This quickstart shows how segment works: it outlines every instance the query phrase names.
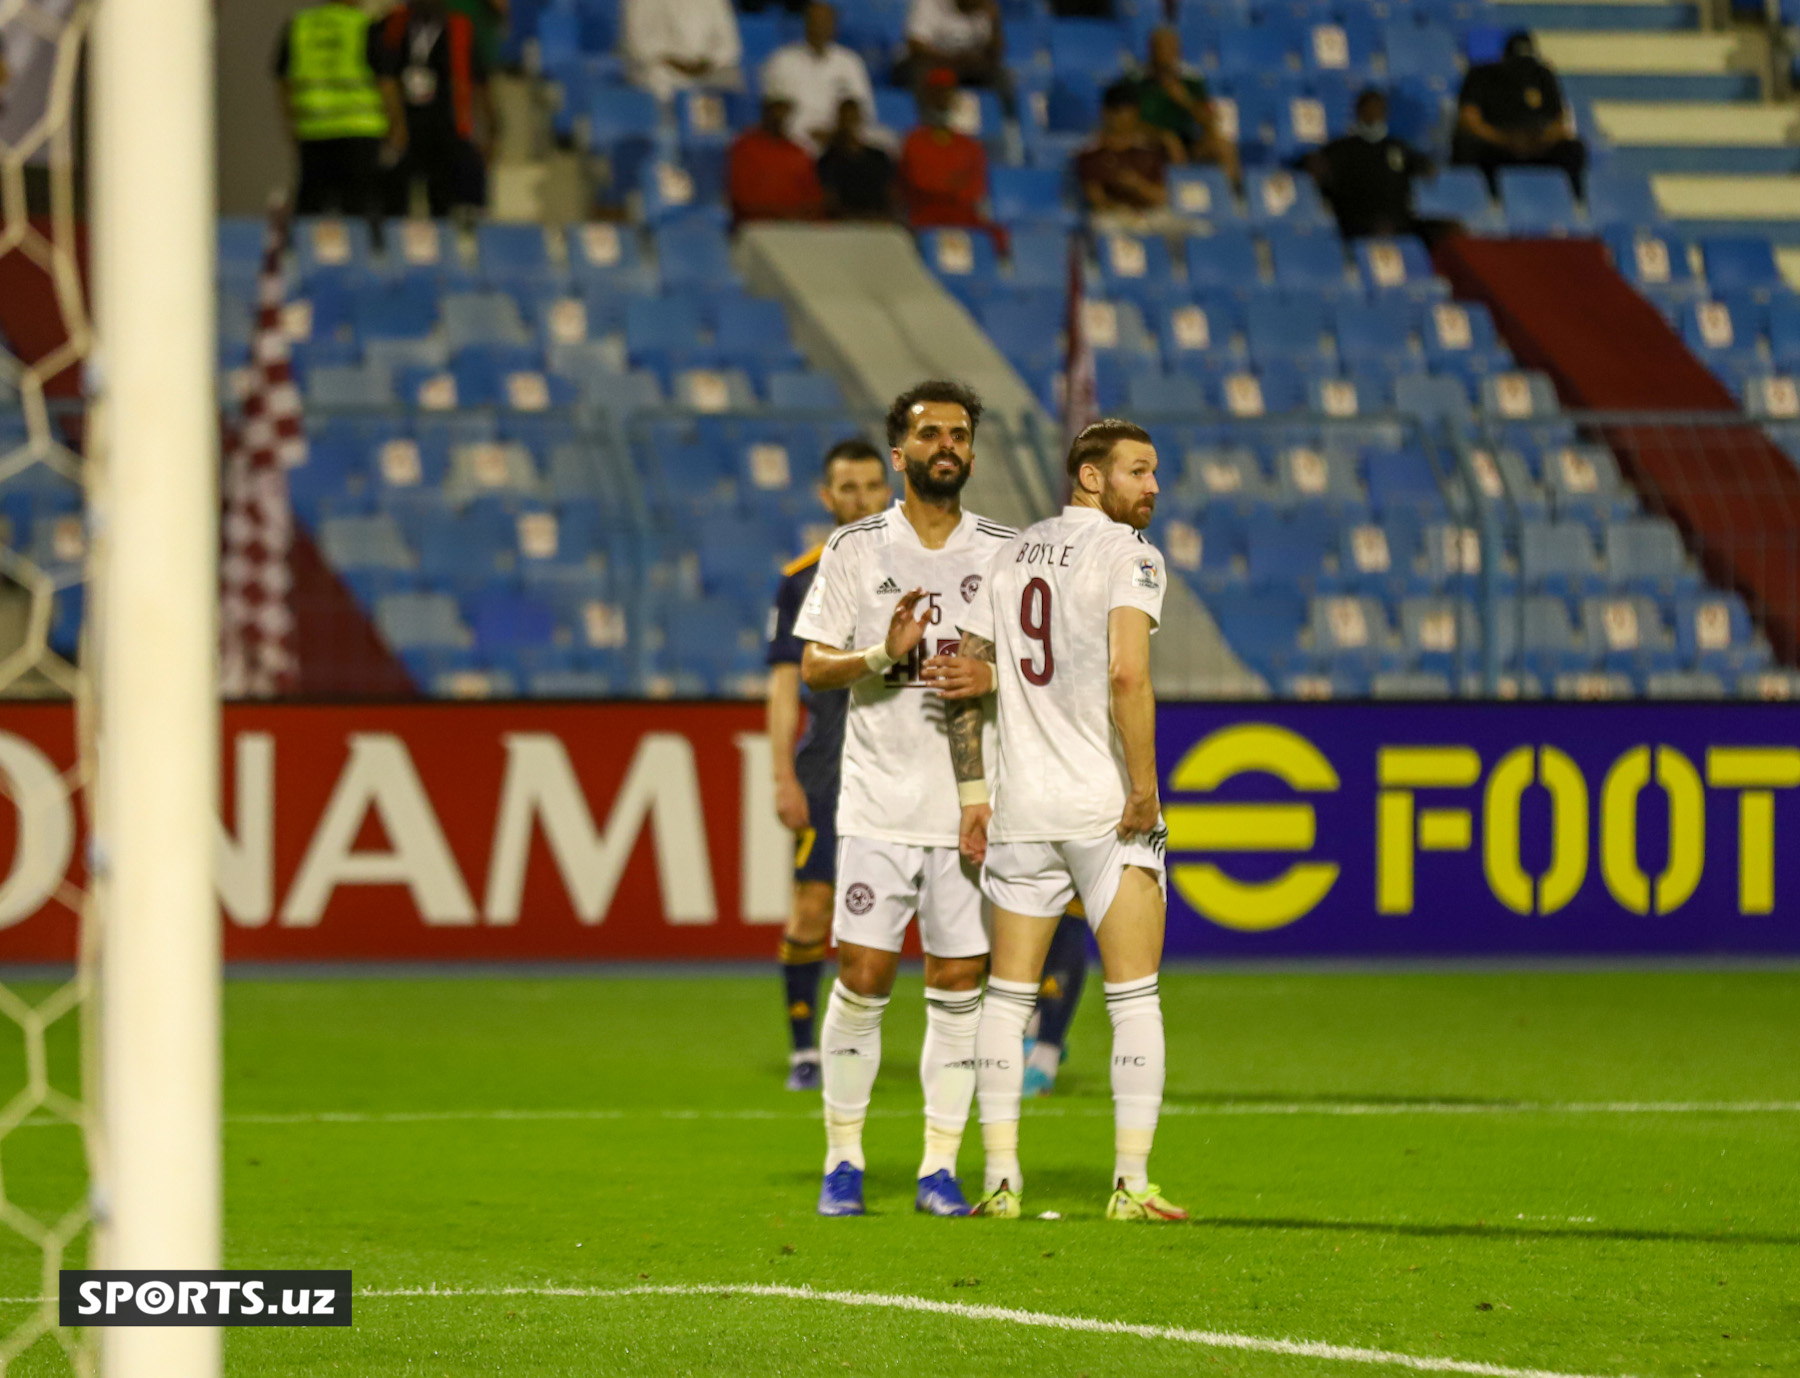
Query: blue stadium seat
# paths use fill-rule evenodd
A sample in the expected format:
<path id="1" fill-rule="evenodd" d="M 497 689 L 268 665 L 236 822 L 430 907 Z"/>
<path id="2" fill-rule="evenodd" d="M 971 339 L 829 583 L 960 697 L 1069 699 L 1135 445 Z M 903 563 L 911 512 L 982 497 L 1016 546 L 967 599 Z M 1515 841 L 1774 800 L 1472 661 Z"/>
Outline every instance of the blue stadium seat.
<path id="1" fill-rule="evenodd" d="M 384 407 L 393 405 L 396 399 L 391 377 L 386 370 L 356 366 L 326 366 L 309 370 L 306 382 L 306 398 L 310 406 L 324 408 Z"/>
<path id="2" fill-rule="evenodd" d="M 1482 642 L 1481 630 L 1476 607 L 1469 600 L 1439 596 L 1414 596 L 1403 599 L 1399 606 L 1399 635 L 1407 663 L 1420 672 L 1460 678 L 1476 668 Z"/>
<path id="3" fill-rule="evenodd" d="M 1239 351 L 1234 336 L 1238 328 L 1238 320 L 1228 301 L 1216 299 L 1202 303 L 1179 302 L 1166 305 L 1157 316 L 1163 357 L 1171 369 L 1190 371 L 1197 368 L 1210 370 L 1237 356 Z"/>
<path id="4" fill-rule="evenodd" d="M 959 229 L 938 229 L 925 232 L 921 237 L 921 249 L 926 262 L 953 293 L 976 298 L 986 294 L 997 274 L 997 260 L 992 240 L 984 232 Z"/>
<path id="5" fill-rule="evenodd" d="M 1162 485 L 1175 500 L 1191 508 L 1210 510 L 1215 506 L 1241 512 L 1277 506 L 1280 497 L 1272 482 L 1263 471 L 1254 451 L 1247 446 L 1208 446 L 1193 447 L 1180 457 L 1179 472 Z M 1237 545 L 1234 537 L 1227 544 Z M 1174 457 L 1162 456 L 1165 462 Z"/>
<path id="6" fill-rule="evenodd" d="M 1599 169 L 1589 170 L 1585 184 L 1585 202 L 1589 223 L 1600 228 L 1641 228 L 1657 225 L 1664 218 L 1648 178 L 1641 174 Z"/>
<path id="7" fill-rule="evenodd" d="M 1105 294 L 1111 297 L 1133 300 L 1145 305 L 1166 299 L 1170 292 L 1173 273 L 1167 245 L 1159 235 L 1140 236 L 1127 233 L 1108 233 L 1100 236 L 1096 249 Z"/>
<path id="8" fill-rule="evenodd" d="M 1233 230 L 1221 230 L 1207 236 L 1190 236 L 1187 240 L 1187 269 L 1190 287 L 1198 292 L 1247 296 L 1256 290 L 1261 280 L 1255 246 L 1248 234 Z"/>
<path id="9" fill-rule="evenodd" d="M 1261 590 L 1296 590 L 1310 594 L 1318 589 L 1324 576 L 1325 559 L 1330 550 L 1330 540 L 1324 529 L 1310 524 L 1286 521 L 1273 514 L 1260 514 L 1251 518 L 1245 529 L 1245 549 L 1249 581 L 1252 587 Z"/>
<path id="10" fill-rule="evenodd" d="M 1015 289 L 1039 290 L 1054 294 L 1059 300 L 1067 294 L 1069 279 L 1069 234 L 1060 228 L 1034 225 L 1011 233 L 1008 285 Z"/>
<path id="11" fill-rule="evenodd" d="M 1066 19 L 1053 22 L 1050 29 L 1049 44 L 1052 69 L 1059 73 L 1084 72 L 1102 79 L 1115 75 L 1133 58 L 1126 30 L 1118 24 L 1104 20 Z"/>
<path id="12" fill-rule="evenodd" d="M 572 227 L 568 235 L 567 254 L 572 274 L 584 288 L 639 292 L 651 290 L 636 234 L 631 227 L 608 222 L 594 222 Z"/>
<path id="13" fill-rule="evenodd" d="M 541 282 L 556 276 L 550 252 L 547 231 L 540 225 L 504 224 L 483 221 L 476 229 L 480 271 L 484 281 L 494 286 Z"/>
<path id="14" fill-rule="evenodd" d="M 1069 229 L 1079 221 L 1078 213 L 1066 202 L 1064 194 L 1066 180 L 1063 173 L 1054 169 L 997 165 L 990 169 L 990 196 L 994 220 L 1009 227 L 1030 223 L 1045 223 Z"/>
<path id="15" fill-rule="evenodd" d="M 1064 327 L 1065 310 L 1060 299 L 1044 293 L 998 296 L 981 303 L 979 314 L 983 327 L 997 348 L 1024 373 L 1055 366 L 1063 355 L 1059 337 Z"/>
<path id="16" fill-rule="evenodd" d="M 1708 288 L 1716 295 L 1722 296 L 1740 293 L 1755 294 L 1766 300 L 1770 294 L 1784 288 L 1785 284 L 1775 257 L 1774 247 L 1766 236 L 1706 236 L 1700 242 Z"/>
<path id="17" fill-rule="evenodd" d="M 652 153 L 660 122 L 660 111 L 656 98 L 648 92 L 631 86 L 601 86 L 588 90 L 589 137 L 593 147 L 607 152 L 611 164 L 614 187 L 621 189 L 635 187 L 639 167 Z"/>
<path id="18" fill-rule="evenodd" d="M 1509 229 L 1515 233 L 1540 234 L 1567 234 L 1575 230 L 1579 217 L 1572 189 L 1566 176 L 1560 169 L 1531 167 L 1501 168 L 1499 178 L 1502 205 Z"/>
<path id="19" fill-rule="evenodd" d="M 1368 491 L 1372 506 L 1383 516 L 1384 522 L 1391 521 L 1396 513 L 1411 512 L 1436 517 L 1444 514 L 1445 504 L 1442 490 L 1428 456 L 1417 449 L 1388 452 L 1372 452 L 1364 459 Z"/>
<path id="20" fill-rule="evenodd" d="M 1233 651 L 1262 674 L 1276 676 L 1304 667 L 1306 658 L 1298 645 L 1298 636 L 1307 614 L 1306 600 L 1294 592 L 1268 592 L 1252 594 L 1236 593 L 1218 595 L 1208 606 Z"/>
<path id="21" fill-rule="evenodd" d="M 786 315 L 780 303 L 765 298 L 727 297 L 718 303 L 715 313 L 715 348 L 722 359 L 759 375 L 800 366 L 801 358 L 790 337 Z"/>
<path id="22" fill-rule="evenodd" d="M 1298 55 L 1295 34 L 1277 27 L 1247 26 L 1227 29 L 1218 36 L 1218 54 L 1220 71 L 1229 77 L 1269 78 L 1298 66 Z"/>
<path id="23" fill-rule="evenodd" d="M 1312 234 L 1282 224 L 1267 231 L 1276 285 L 1295 294 L 1317 293 L 1335 296 L 1360 294 L 1360 284 L 1346 263 L 1341 242 L 1335 234 Z"/>
<path id="24" fill-rule="evenodd" d="M 1351 300 L 1338 303 L 1334 311 L 1339 356 L 1347 362 L 1370 360 L 1400 361 L 1412 356 L 1412 319 L 1408 303 L 1397 297 L 1386 297 L 1370 302 Z"/>
<path id="25" fill-rule="evenodd" d="M 1663 624 L 1658 602 L 1645 596 L 1584 599 L 1581 608 L 1581 625 L 1590 655 L 1603 672 L 1639 675 L 1674 671 L 1678 664 L 1674 633 Z"/>
<path id="26" fill-rule="evenodd" d="M 1520 575 L 1526 589 L 1531 592 L 1546 591 L 1566 596 L 1573 596 L 1597 593 L 1605 587 L 1605 580 L 1595 555 L 1592 534 L 1585 525 L 1571 522 L 1554 523 L 1526 523 L 1520 527 Z"/>
<path id="27" fill-rule="evenodd" d="M 844 400 L 835 380 L 826 374 L 801 370 L 773 372 L 768 380 L 768 402 L 773 407 L 798 410 L 842 411 Z"/>
<path id="28" fill-rule="evenodd" d="M 1666 518 L 1646 517 L 1607 524 L 1604 534 L 1606 577 L 1615 588 L 1667 598 L 1692 592 L 1699 584 L 1678 531 Z"/>
<path id="29" fill-rule="evenodd" d="M 1489 196 L 1487 185 L 1479 171 L 1465 167 L 1448 167 L 1439 171 L 1435 177 L 1417 182 L 1415 193 L 1415 210 L 1419 216 L 1461 221 L 1467 229 L 1479 232 L 1501 229 L 1501 219 Z"/>
<path id="30" fill-rule="evenodd" d="M 728 286 L 735 281 L 735 273 L 731 263 L 729 243 L 722 229 L 707 223 L 683 221 L 664 226 L 657 236 L 659 265 L 664 287 L 669 290 L 714 289 Z"/>
<path id="31" fill-rule="evenodd" d="M 713 361 L 716 355 L 705 339 L 704 327 L 697 302 L 687 297 L 633 298 L 626 303 L 624 342 L 633 365 L 653 369 L 665 378 L 675 370 Z"/>
<path id="32" fill-rule="evenodd" d="M 527 328 L 514 298 L 505 292 L 446 294 L 440 301 L 440 314 L 447 346 L 453 350 L 476 344 L 502 344 L 524 346 L 531 342 L 532 334 Z"/>
<path id="33" fill-rule="evenodd" d="M 1527 674 L 1544 679 L 1587 670 L 1594 662 L 1585 637 L 1571 618 L 1569 606 L 1562 596 L 1534 595 L 1515 600 L 1508 599 L 1497 614 L 1497 630 L 1503 663 L 1510 663 L 1516 638 L 1520 665 Z"/>
<path id="34" fill-rule="evenodd" d="M 1558 520 L 1579 519 L 1594 524 L 1607 520 L 1631 515 L 1636 505 L 1610 450 L 1598 445 L 1569 445 L 1546 450 L 1541 456 L 1540 467 L 1545 487 L 1552 496 Z"/>
<path id="35" fill-rule="evenodd" d="M 1198 379 L 1180 375 L 1143 374 L 1128 379 L 1127 398 L 1133 412 L 1163 413 L 1181 415 L 1201 413 L 1207 409 L 1205 389 Z"/>
<path id="36" fill-rule="evenodd" d="M 1170 168 L 1167 175 L 1168 206 L 1179 215 L 1215 222 L 1235 222 L 1241 218 L 1235 196 L 1223 172 L 1216 167 L 1187 165 Z"/>
<path id="37" fill-rule="evenodd" d="M 1257 224 L 1265 226 L 1280 224 L 1329 228 L 1333 223 L 1311 175 L 1277 169 L 1247 172 L 1246 200 L 1250 219 Z"/>
<path id="38" fill-rule="evenodd" d="M 1462 379 L 1447 375 L 1408 375 L 1395 378 L 1394 401 L 1397 410 L 1417 417 L 1428 424 L 1445 426 L 1453 430 L 1461 430 L 1469 425 L 1472 415 L 1468 391 Z"/>
<path id="39" fill-rule="evenodd" d="M 1251 357 L 1259 366 L 1278 361 L 1320 356 L 1327 348 L 1329 325 L 1325 304 L 1315 299 L 1276 300 L 1261 298 L 1250 301 L 1245 310 L 1245 323 Z"/>
<path id="40" fill-rule="evenodd" d="M 1434 26 L 1415 23 L 1410 17 L 1387 26 L 1384 43 L 1389 81 L 1396 81 L 1407 78 L 1420 78 L 1444 90 L 1457 80 L 1460 64 L 1455 38 L 1447 30 Z"/>
<path id="41" fill-rule="evenodd" d="M 302 278 L 308 281 L 323 277 L 355 282 L 366 280 L 377 272 L 370 226 L 366 220 L 349 220 L 330 217 L 297 218 L 292 229 L 293 252 Z"/>
<path id="42" fill-rule="evenodd" d="M 456 599 L 443 593 L 399 593 L 382 597 L 376 604 L 375 613 L 377 625 L 387 643 L 397 650 L 436 648 L 467 649 L 473 638 L 462 622 Z"/>
<path id="43" fill-rule="evenodd" d="M 1729 369 L 1737 365 L 1756 369 L 1761 364 L 1756 349 L 1756 331 L 1750 322 L 1739 320 L 1740 312 L 1726 301 L 1704 300 L 1691 303 L 1682 310 L 1679 319 L 1680 332 L 1687 347 L 1715 370 Z"/>
<path id="44" fill-rule="evenodd" d="M 1432 265 L 1423 245 L 1416 239 L 1409 237 L 1397 239 L 1367 238 L 1357 240 L 1353 247 L 1362 278 L 1369 290 L 1378 295 L 1391 293 L 1422 300 L 1440 296 L 1444 290 L 1442 282 L 1434 276 Z"/>
<path id="45" fill-rule="evenodd" d="M 1367 513 L 1367 502 L 1357 474 L 1357 459 L 1353 450 L 1307 445 L 1287 446 L 1276 453 L 1274 464 L 1275 476 L 1283 502 L 1289 505 L 1322 503 L 1342 521 L 1360 521 Z"/>

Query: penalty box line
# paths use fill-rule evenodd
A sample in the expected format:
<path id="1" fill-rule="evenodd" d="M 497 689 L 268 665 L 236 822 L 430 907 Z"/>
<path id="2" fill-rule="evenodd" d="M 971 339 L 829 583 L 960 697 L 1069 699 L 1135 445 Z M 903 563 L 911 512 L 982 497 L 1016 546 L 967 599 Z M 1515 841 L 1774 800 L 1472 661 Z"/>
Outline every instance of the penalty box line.
<path id="1" fill-rule="evenodd" d="M 592 1299 L 647 1297 L 693 1298 L 739 1296 L 827 1303 L 850 1307 L 879 1308 L 1090 1334 L 1126 1336 L 1228 1350 L 1401 1368 L 1422 1372 L 1475 1375 L 1479 1378 L 1598 1378 L 1591 1375 L 1394 1352 L 1369 1348 L 1176 1327 L 1139 1324 L 986 1305 L 942 1301 L 916 1296 L 764 1284 L 688 1285 L 605 1288 L 552 1287 L 379 1289 L 358 1290 L 357 1297 L 396 1299 L 443 1297 L 529 1297 Z"/>
<path id="2" fill-rule="evenodd" d="M 1245 1101 L 1203 1105 L 1165 1104 L 1161 1112 L 1164 1117 L 1253 1116 L 1399 1117 L 1403 1116 L 1558 1115 L 1800 1114 L 1800 1101 L 1710 1102 L 1387 1102 L 1353 1103 L 1325 1101 L 1267 1102 Z M 252 1125 L 349 1124 L 394 1124 L 470 1121 L 602 1121 L 630 1119 L 749 1121 L 815 1121 L 817 1110 L 705 1109 L 686 1110 L 645 1107 L 625 1109 L 490 1109 L 398 1111 L 247 1112 L 224 1115 L 225 1123 Z M 1111 1106 L 1026 1106 L 1031 1117 L 1111 1117 Z M 919 1110 L 872 1106 L 868 1118 L 916 1118 Z"/>

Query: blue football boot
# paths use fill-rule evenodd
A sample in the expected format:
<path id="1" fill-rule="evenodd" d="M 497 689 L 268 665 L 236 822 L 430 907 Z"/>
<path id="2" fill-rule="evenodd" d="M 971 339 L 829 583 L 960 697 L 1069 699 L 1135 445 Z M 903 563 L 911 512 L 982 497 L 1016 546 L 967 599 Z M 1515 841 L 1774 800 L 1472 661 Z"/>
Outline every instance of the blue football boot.
<path id="1" fill-rule="evenodd" d="M 785 1090 L 796 1092 L 811 1092 L 820 1090 L 822 1086 L 822 1073 L 820 1063 L 813 1058 L 792 1062 L 785 1084 Z"/>
<path id="2" fill-rule="evenodd" d="M 841 1163 L 824 1177 L 817 1209 L 821 1216 L 862 1216 L 865 1212 L 863 1198 L 863 1171 L 847 1163 Z"/>
<path id="3" fill-rule="evenodd" d="M 948 1170 L 940 1170 L 918 1181 L 915 1211 L 940 1216 L 957 1217 L 969 1215 L 971 1209 L 962 1192 L 959 1181 Z"/>

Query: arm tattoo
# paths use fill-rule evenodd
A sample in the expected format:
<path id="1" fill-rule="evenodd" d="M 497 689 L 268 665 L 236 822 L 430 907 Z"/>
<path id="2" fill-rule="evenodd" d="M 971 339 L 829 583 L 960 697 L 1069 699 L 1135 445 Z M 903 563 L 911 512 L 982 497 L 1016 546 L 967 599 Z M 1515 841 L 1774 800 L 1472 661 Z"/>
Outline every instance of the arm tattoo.
<path id="1" fill-rule="evenodd" d="M 981 699 L 950 700 L 945 704 L 947 729 L 955 777 L 959 784 L 984 778 L 982 742 L 983 712 Z M 966 657 L 993 663 L 995 659 L 994 643 L 977 636 L 964 634 L 959 653 Z"/>

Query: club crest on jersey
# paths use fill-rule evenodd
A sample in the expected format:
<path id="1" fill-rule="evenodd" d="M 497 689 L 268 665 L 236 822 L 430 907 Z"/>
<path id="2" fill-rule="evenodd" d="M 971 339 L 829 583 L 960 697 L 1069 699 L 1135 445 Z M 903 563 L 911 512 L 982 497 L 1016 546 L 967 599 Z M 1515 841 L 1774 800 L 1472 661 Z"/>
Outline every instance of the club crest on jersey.
<path id="1" fill-rule="evenodd" d="M 858 881 L 846 889 L 844 899 L 845 907 L 852 913 L 860 916 L 868 913 L 873 907 L 875 896 L 871 886 Z"/>
<path id="2" fill-rule="evenodd" d="M 1144 559 L 1139 562 L 1133 578 L 1133 584 L 1138 587 L 1149 590 L 1155 590 L 1159 588 L 1159 578 L 1157 569 L 1153 560 Z"/>
<path id="3" fill-rule="evenodd" d="M 874 592 L 878 595 L 890 595 L 900 593 L 900 588 L 891 576 L 884 579 Z"/>
<path id="4" fill-rule="evenodd" d="M 982 576 L 978 574 L 966 576 L 962 581 L 960 587 L 960 592 L 966 602 L 972 602 L 982 585 Z"/>

